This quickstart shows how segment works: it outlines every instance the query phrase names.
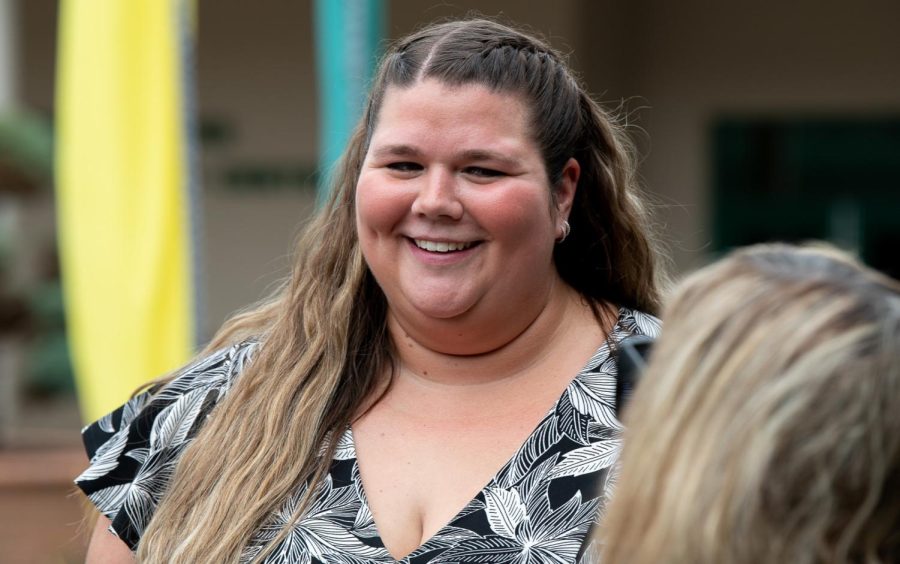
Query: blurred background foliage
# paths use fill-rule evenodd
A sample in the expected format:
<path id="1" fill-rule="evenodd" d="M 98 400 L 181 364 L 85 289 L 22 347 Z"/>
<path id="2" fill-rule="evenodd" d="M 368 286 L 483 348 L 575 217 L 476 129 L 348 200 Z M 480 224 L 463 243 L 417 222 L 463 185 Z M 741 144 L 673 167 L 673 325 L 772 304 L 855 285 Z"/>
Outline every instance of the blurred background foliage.
<path id="1" fill-rule="evenodd" d="M 18 390 L 28 398 L 36 399 L 74 391 L 73 377 L 65 331 L 65 318 L 55 245 L 40 249 L 36 272 L 24 277 L 18 270 L 24 267 L 18 250 L 24 247 L 20 239 L 29 232 L 20 228 L 24 219 L 22 211 L 30 201 L 47 196 L 52 187 L 53 155 L 53 134 L 49 120 L 37 112 L 19 112 L 0 116 L 0 334 L 18 334 L 25 342 L 25 363 Z"/>

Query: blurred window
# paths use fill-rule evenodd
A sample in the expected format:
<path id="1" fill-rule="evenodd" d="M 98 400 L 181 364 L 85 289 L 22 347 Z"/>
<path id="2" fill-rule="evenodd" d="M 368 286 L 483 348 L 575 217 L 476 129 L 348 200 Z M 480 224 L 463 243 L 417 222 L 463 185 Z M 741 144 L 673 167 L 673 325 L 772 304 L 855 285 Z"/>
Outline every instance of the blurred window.
<path id="1" fill-rule="evenodd" d="M 798 242 L 810 239 L 824 239 L 857 252 L 868 264 L 900 279 L 900 120 L 898 116 L 879 118 L 721 118 L 715 124 L 712 132 L 714 165 L 713 178 L 714 243 L 716 251 L 724 251 L 732 247 L 767 241 L 785 241 Z"/>

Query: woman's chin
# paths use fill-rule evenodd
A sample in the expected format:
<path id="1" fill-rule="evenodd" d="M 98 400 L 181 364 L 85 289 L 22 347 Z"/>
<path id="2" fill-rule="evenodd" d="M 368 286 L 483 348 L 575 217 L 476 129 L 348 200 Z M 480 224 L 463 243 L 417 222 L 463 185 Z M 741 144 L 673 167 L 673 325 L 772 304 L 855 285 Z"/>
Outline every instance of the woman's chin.
<path id="1" fill-rule="evenodd" d="M 461 321 L 472 308 L 472 304 L 464 303 L 457 303 L 450 301 L 442 302 L 427 302 L 415 306 L 415 313 L 424 321 L 433 320 L 440 323 Z"/>
<path id="2" fill-rule="evenodd" d="M 422 297 L 418 299 L 411 296 L 399 304 L 393 304 L 389 305 L 392 315 L 409 334 L 416 333 L 424 339 L 427 335 L 428 340 L 442 341 L 472 333 L 478 327 L 470 327 L 466 324 L 475 324 L 474 311 L 477 300 L 457 300 L 446 298 Z"/>
<path id="3" fill-rule="evenodd" d="M 474 310 L 479 301 L 480 296 L 469 288 L 462 288 L 460 283 L 452 283 L 430 284 L 423 281 L 416 285 L 408 284 L 399 295 L 392 296 L 388 295 L 389 307 L 401 315 L 410 316 L 418 323 L 425 322 L 432 320 L 439 322 L 456 321 L 463 321 L 466 316 Z"/>

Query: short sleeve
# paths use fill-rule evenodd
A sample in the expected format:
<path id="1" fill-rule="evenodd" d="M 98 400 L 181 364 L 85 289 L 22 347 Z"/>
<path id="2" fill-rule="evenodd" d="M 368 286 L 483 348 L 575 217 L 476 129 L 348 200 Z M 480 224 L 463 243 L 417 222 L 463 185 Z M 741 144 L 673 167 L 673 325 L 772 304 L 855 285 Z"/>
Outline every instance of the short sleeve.
<path id="1" fill-rule="evenodd" d="M 209 414 L 227 392 L 234 378 L 250 359 L 256 347 L 256 341 L 246 341 L 202 358 L 185 368 L 172 380 L 135 396 L 123 405 L 82 430 L 83 441 L 90 461 L 89 467 L 74 481 L 88 498 L 111 522 L 110 530 L 134 550 L 168 487 L 182 453 L 202 426 Z"/>

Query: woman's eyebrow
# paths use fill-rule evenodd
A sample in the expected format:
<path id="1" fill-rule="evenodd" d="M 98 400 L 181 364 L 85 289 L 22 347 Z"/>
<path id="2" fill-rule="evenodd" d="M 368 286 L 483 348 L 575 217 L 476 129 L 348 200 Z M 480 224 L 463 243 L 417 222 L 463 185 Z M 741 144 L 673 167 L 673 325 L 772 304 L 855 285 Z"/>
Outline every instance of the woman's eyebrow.
<path id="1" fill-rule="evenodd" d="M 419 157 L 423 154 L 418 149 L 412 146 L 404 144 L 391 144 L 378 147 L 373 151 L 373 155 L 380 158 L 393 156 L 408 157 Z"/>
<path id="2" fill-rule="evenodd" d="M 510 166 L 517 166 L 521 163 L 519 159 L 506 154 L 486 149 L 468 149 L 460 152 L 456 155 L 456 159 L 464 161 L 487 161 L 498 162 Z M 405 144 L 390 144 L 374 148 L 373 152 L 373 156 L 377 158 L 396 157 L 422 158 L 423 152 L 413 146 Z"/>
<path id="3" fill-rule="evenodd" d="M 520 160 L 512 156 L 503 153 L 482 149 L 472 149 L 461 152 L 459 156 L 461 160 L 474 161 L 493 161 L 502 163 L 511 166 L 519 166 Z"/>

